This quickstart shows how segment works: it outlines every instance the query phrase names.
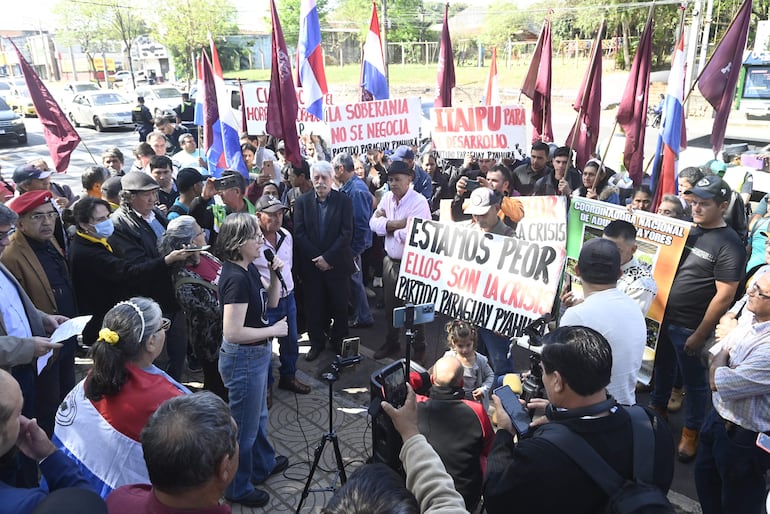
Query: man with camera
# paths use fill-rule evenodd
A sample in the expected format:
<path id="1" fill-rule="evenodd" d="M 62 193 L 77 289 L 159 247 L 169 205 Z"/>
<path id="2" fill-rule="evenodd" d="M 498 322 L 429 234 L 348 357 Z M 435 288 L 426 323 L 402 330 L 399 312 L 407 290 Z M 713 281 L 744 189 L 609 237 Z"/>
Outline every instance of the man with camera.
<path id="1" fill-rule="evenodd" d="M 545 437 L 543 428 L 537 428 L 546 423 L 559 423 L 583 440 L 624 479 L 632 479 L 634 447 L 630 414 L 606 393 L 612 371 L 612 352 L 608 342 L 597 331 L 581 326 L 560 327 L 543 338 L 542 363 L 543 383 L 548 399 L 534 399 L 526 406 L 531 409 L 545 409 L 545 416 L 534 419 L 527 434 L 514 443 L 514 428 L 498 397 L 493 396 L 497 411 L 498 429 L 488 460 L 484 492 L 486 511 L 491 514 L 509 512 L 515 507 L 516 511 L 587 513 L 603 512 L 609 497 L 591 477 L 558 446 Z M 653 475 L 651 483 L 666 494 L 673 477 L 674 447 L 669 429 L 655 413 L 646 410 L 654 437 L 654 451 L 647 457 L 653 460 Z"/>
<path id="2" fill-rule="evenodd" d="M 220 227 L 227 215 L 234 212 L 240 212 L 252 214 L 256 214 L 256 207 L 245 197 L 246 185 L 245 178 L 237 171 L 228 169 L 223 172 L 220 178 L 208 178 L 204 184 L 201 195 L 191 202 L 189 214 L 195 218 L 201 228 L 210 230 L 208 244 L 214 245 Z M 221 203 L 212 201 L 217 194 L 221 198 Z"/>

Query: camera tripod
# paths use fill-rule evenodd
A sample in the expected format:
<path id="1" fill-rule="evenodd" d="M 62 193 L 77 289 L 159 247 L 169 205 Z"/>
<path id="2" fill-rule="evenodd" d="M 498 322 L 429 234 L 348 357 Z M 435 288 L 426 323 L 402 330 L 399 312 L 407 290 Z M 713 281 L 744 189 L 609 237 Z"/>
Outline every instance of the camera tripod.
<path id="1" fill-rule="evenodd" d="M 333 427 L 333 384 L 339 377 L 339 370 L 332 363 L 332 371 L 323 374 L 322 376 L 328 385 L 328 431 L 324 433 L 314 451 L 314 459 L 298 505 L 295 512 L 299 514 L 302 506 L 310 491 L 310 486 L 315 472 L 317 468 L 327 442 L 331 442 L 334 450 L 335 458 L 337 467 L 336 472 L 340 479 L 341 484 L 345 484 L 347 480 L 337 435 Z M 312 490 L 323 492 L 335 492 L 335 487 L 331 485 L 326 487 Z"/>

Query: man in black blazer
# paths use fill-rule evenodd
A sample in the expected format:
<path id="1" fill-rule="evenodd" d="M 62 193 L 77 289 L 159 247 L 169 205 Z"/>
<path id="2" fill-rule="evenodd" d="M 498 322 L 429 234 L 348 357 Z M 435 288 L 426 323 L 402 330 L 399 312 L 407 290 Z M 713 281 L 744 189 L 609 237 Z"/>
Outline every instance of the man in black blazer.
<path id="1" fill-rule="evenodd" d="M 329 332 L 329 338 L 333 349 L 339 352 L 342 339 L 348 335 L 347 318 L 347 309 L 349 297 L 349 277 L 354 271 L 351 243 L 353 228 L 352 201 L 346 195 L 332 189 L 333 169 L 329 162 L 321 161 L 312 165 L 310 174 L 314 189 L 300 196 L 295 203 L 294 225 L 295 263 L 305 289 L 305 314 L 311 346 L 305 360 L 312 361 L 319 356 L 325 345 L 325 332 Z M 334 324 L 329 328 L 330 320 Z"/>

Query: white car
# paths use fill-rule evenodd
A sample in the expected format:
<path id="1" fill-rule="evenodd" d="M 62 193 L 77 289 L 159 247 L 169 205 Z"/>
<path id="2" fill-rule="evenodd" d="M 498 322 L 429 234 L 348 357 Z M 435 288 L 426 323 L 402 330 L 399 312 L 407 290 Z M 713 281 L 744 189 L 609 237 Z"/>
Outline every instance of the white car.
<path id="1" fill-rule="evenodd" d="M 143 85 L 136 87 L 134 97 L 144 97 L 146 107 L 148 108 L 154 117 L 168 116 L 173 114 L 173 109 L 180 105 L 182 101 L 182 93 L 175 87 L 168 85 Z"/>
<path id="2" fill-rule="evenodd" d="M 70 82 L 65 84 L 61 98 L 61 105 L 65 105 L 71 102 L 77 94 L 89 91 L 103 91 L 96 83 L 90 82 Z"/>
<path id="3" fill-rule="evenodd" d="M 83 125 L 92 126 L 98 131 L 113 127 L 133 127 L 132 114 L 133 103 L 119 93 L 110 91 L 90 91 L 76 95 L 69 105 L 68 116 L 76 127 Z"/>

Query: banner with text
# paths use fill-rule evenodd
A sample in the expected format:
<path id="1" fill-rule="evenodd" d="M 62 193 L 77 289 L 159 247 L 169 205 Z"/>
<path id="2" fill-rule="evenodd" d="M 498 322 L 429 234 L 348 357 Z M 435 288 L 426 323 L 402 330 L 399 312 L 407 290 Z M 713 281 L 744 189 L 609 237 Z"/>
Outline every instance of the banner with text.
<path id="1" fill-rule="evenodd" d="M 433 303 L 437 311 L 453 318 L 466 320 L 478 326 L 509 336 L 520 336 L 527 325 L 552 309 L 566 256 L 566 200 L 561 196 L 510 198 L 521 203 L 525 214 L 516 227 L 516 237 L 507 237 L 484 232 L 466 223 L 442 223 L 429 220 L 411 219 L 407 226 L 407 234 L 395 296 L 413 304 Z"/>
<path id="2" fill-rule="evenodd" d="M 432 126 L 432 137 L 435 149 L 444 158 L 462 158 L 469 152 L 479 157 L 495 158 L 506 157 L 528 151 L 528 143 L 526 136 L 527 117 L 524 105 L 455 107 L 449 108 L 434 108 L 430 110 Z"/>
<path id="3" fill-rule="evenodd" d="M 254 135 L 265 133 L 270 82 L 244 82 L 242 85 L 243 89 L 244 103 L 242 107 L 242 112 L 246 117 L 248 133 Z M 305 110 L 306 100 L 303 88 L 295 88 L 298 102 L 297 125 L 298 135 L 313 133 L 318 134 L 328 140 L 329 130 L 328 125 Z M 333 105 L 332 96 L 330 92 L 324 98 L 324 106 Z M 237 88 L 231 94 L 239 96 Z"/>
<path id="4" fill-rule="evenodd" d="M 365 102 L 361 102 L 337 106 L 329 106 L 326 111 L 327 120 L 331 134 L 330 147 L 337 152 L 344 151 L 353 154 L 362 154 L 372 147 L 385 148 L 398 146 L 402 144 L 417 144 L 420 135 L 421 113 L 420 97 L 411 97 Z"/>
<path id="5" fill-rule="evenodd" d="M 618 219 L 627 221 L 637 228 L 637 249 L 635 256 L 640 263 L 648 267 L 656 283 L 658 291 L 646 318 L 647 330 L 647 344 L 639 377 L 640 381 L 646 383 L 650 381 L 659 332 L 671 287 L 689 232 L 691 223 L 684 221 L 639 210 L 629 211 L 624 207 L 595 200 L 581 198 L 573 200 L 570 208 L 567 249 L 567 263 L 565 271 L 572 284 L 573 292 L 580 294 L 579 280 L 575 275 L 575 266 L 583 243 L 595 237 L 602 237 L 603 228 L 612 221 Z"/>

